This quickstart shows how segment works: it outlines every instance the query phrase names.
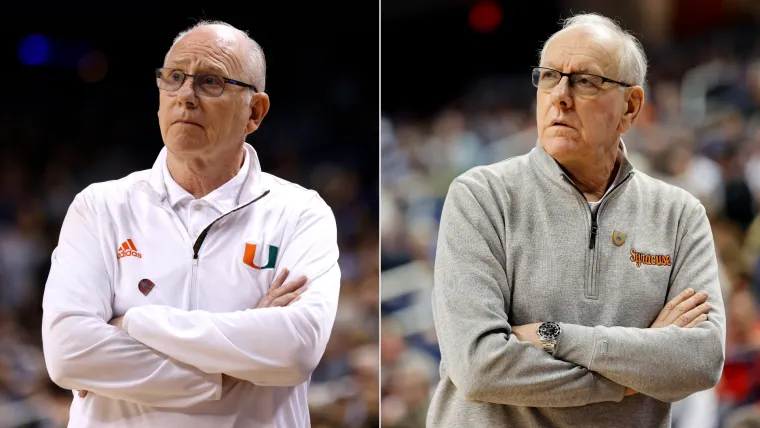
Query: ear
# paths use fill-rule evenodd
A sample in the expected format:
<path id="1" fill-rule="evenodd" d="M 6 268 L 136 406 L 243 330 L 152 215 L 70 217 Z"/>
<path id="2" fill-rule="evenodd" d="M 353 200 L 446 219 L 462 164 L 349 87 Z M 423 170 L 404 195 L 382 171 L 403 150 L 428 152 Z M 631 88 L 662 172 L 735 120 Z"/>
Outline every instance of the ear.
<path id="1" fill-rule="evenodd" d="M 251 114 L 246 125 L 246 135 L 247 135 L 257 130 L 265 116 L 268 112 L 270 105 L 268 94 L 261 92 L 263 93 L 254 93 L 250 101 Z"/>
<path id="2" fill-rule="evenodd" d="M 618 127 L 618 131 L 622 134 L 628 131 L 635 121 L 642 109 L 644 102 L 644 92 L 642 86 L 634 86 L 626 89 L 627 97 L 625 108 Z"/>

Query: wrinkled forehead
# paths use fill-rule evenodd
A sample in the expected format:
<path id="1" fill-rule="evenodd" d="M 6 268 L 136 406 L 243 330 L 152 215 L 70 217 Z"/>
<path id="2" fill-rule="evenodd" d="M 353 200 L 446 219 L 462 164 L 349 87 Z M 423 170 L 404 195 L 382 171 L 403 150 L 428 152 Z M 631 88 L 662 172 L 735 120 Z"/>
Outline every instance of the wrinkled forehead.
<path id="1" fill-rule="evenodd" d="M 166 60 L 166 66 L 181 66 L 198 68 L 194 72 L 203 71 L 216 72 L 235 76 L 242 72 L 243 68 L 241 59 L 243 55 L 242 41 L 240 35 L 232 28 L 214 25 L 201 27 L 191 31 L 180 39 L 171 50 Z"/>
<path id="2" fill-rule="evenodd" d="M 615 77 L 618 73 L 621 43 L 621 38 L 610 30 L 583 26 L 560 31 L 548 42 L 541 65 L 566 72 L 585 72 L 602 75 L 609 77 Z"/>

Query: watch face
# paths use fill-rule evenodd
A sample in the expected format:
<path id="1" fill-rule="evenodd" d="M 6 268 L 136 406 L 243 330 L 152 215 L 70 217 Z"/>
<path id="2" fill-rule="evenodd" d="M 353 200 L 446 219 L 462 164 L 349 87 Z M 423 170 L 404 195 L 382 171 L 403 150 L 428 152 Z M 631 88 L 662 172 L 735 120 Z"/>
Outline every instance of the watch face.
<path id="1" fill-rule="evenodd" d="M 559 336 L 560 332 L 560 327 L 558 323 L 552 322 L 545 322 L 539 327 L 538 331 L 538 335 L 543 338 L 551 340 L 555 339 Z"/>

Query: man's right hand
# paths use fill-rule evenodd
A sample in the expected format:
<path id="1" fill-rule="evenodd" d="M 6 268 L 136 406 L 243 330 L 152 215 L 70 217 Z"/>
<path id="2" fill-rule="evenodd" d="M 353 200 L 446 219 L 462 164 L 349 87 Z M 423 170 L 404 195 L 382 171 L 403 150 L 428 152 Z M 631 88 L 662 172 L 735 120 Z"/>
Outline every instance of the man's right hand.
<path id="1" fill-rule="evenodd" d="M 706 303 L 708 296 L 707 292 L 703 291 L 695 294 L 694 290 L 690 288 L 681 293 L 665 305 L 650 328 L 660 328 L 672 325 L 685 328 L 691 328 L 702 322 L 707 320 L 707 314 L 711 309 L 710 303 Z M 626 388 L 625 392 L 625 396 L 635 395 L 637 392 L 630 388 Z"/>
<path id="2" fill-rule="evenodd" d="M 681 293 L 669 302 L 662 310 L 650 328 L 661 328 L 670 325 L 675 325 L 680 327 L 689 328 L 696 326 L 699 323 L 707 320 L 707 314 L 711 309 L 710 304 L 706 302 L 708 297 L 707 292 L 703 291 L 695 294 L 693 289 L 689 288 Z"/>
<path id="3" fill-rule="evenodd" d="M 304 276 L 284 284 L 290 272 L 286 267 L 275 280 L 271 286 L 267 294 L 264 296 L 255 309 L 287 306 L 299 300 L 301 295 L 307 288 L 305 285 L 308 279 Z"/>

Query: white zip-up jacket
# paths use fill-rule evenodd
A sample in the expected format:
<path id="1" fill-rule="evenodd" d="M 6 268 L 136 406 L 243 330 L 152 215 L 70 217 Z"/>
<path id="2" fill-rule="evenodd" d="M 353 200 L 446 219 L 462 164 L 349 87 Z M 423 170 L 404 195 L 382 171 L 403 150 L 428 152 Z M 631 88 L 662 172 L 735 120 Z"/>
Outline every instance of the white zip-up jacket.
<path id="1" fill-rule="evenodd" d="M 76 196 L 65 218 L 44 294 L 42 335 L 46 365 L 53 381 L 65 389 L 91 391 L 85 398 L 73 397 L 69 427 L 212 427 L 217 428 L 258 427 L 310 427 L 307 392 L 310 375 L 322 357 L 336 316 L 340 280 L 336 226 L 332 210 L 315 192 L 262 172 L 254 149 L 246 143 L 251 165 L 236 208 L 219 217 L 194 240 L 169 205 L 161 166 L 167 161 L 165 147 L 151 170 L 136 172 L 120 180 L 93 184 Z M 299 301 L 287 307 L 254 309 L 283 268 L 290 269 L 290 280 L 306 275 L 308 288 Z M 113 318 L 123 316 L 123 332 L 108 323 Z"/>

